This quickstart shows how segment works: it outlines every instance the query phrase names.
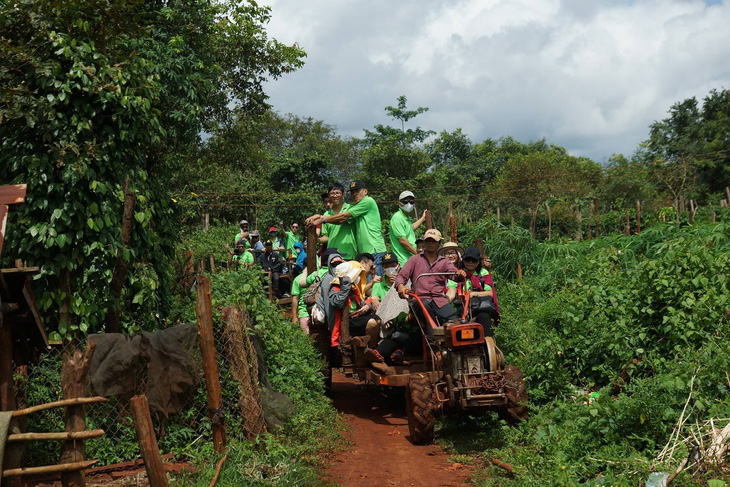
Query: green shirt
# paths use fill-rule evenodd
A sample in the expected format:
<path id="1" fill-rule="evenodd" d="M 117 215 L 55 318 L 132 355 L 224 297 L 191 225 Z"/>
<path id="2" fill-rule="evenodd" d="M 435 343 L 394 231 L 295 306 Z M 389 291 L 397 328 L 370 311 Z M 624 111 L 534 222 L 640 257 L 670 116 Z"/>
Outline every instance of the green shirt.
<path id="1" fill-rule="evenodd" d="M 245 251 L 240 255 L 233 255 L 232 260 L 234 267 L 237 262 L 241 265 L 235 267 L 242 267 L 247 264 L 254 264 L 254 258 L 252 252 Z"/>
<path id="2" fill-rule="evenodd" d="M 355 236 L 355 223 L 351 219 L 339 225 L 328 223 L 322 224 L 321 236 L 328 236 L 327 244 L 328 248 L 336 248 L 340 254 L 349 259 L 354 259 L 357 254 L 357 246 Z M 332 216 L 337 215 L 331 208 L 323 216 Z M 340 212 L 349 211 L 350 205 L 344 204 Z"/>
<path id="3" fill-rule="evenodd" d="M 490 273 L 491 272 L 484 268 L 482 268 L 479 275 L 482 276 L 486 276 L 490 274 Z"/>
<path id="4" fill-rule="evenodd" d="M 457 289 L 458 285 L 457 282 L 448 279 L 447 284 L 447 288 L 452 289 Z M 473 286 L 470 279 L 465 280 L 465 288 L 467 292 L 471 291 Z M 493 288 L 489 285 L 483 282 L 483 289 L 484 291 L 488 291 L 492 289 Z"/>
<path id="5" fill-rule="evenodd" d="M 373 284 L 372 289 L 371 296 L 374 297 L 376 296 L 382 301 L 385 296 L 387 292 L 390 288 L 385 281 L 385 279 L 381 280 L 383 281 Z"/>
<path id="6" fill-rule="evenodd" d="M 404 265 L 408 258 L 414 255 L 406 249 L 398 240 L 400 238 L 406 238 L 413 248 L 415 248 L 415 233 L 413 230 L 413 219 L 405 214 L 400 208 L 392 217 L 390 221 L 390 239 L 393 251 L 396 255 L 400 266 Z"/>
<path id="7" fill-rule="evenodd" d="M 299 296 L 298 305 L 297 309 L 299 318 L 306 317 L 308 316 L 307 307 L 303 300 L 303 295 L 306 289 L 300 287 L 298 278 L 294 278 L 292 283 L 291 294 L 293 296 Z"/>
<path id="8" fill-rule="evenodd" d="M 286 234 L 285 248 L 291 251 L 292 255 L 295 256 L 297 255 L 295 249 L 294 244 L 299 241 L 299 239 L 297 235 L 290 231 L 288 231 L 284 233 Z"/>
<path id="9" fill-rule="evenodd" d="M 235 244 L 244 237 L 241 236 L 241 232 L 240 231 L 236 234 L 235 238 L 234 243 Z M 245 249 L 246 249 L 250 248 L 250 244 L 249 239 L 250 241 L 250 235 L 249 238 L 245 240 Z"/>
<path id="10" fill-rule="evenodd" d="M 355 223 L 356 238 L 357 248 L 359 252 L 375 253 L 381 253 L 386 251 L 385 243 L 382 232 L 380 213 L 376 202 L 372 197 L 368 196 L 356 204 L 350 206 L 347 211 L 351 214 Z"/>

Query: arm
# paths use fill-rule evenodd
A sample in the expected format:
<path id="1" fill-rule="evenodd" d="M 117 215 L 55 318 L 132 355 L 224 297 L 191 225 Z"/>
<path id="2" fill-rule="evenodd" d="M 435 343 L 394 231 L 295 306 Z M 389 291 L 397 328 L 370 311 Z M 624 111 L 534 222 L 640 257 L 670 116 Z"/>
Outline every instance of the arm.
<path id="1" fill-rule="evenodd" d="M 421 217 L 412 224 L 412 227 L 414 231 L 420 227 L 425 221 L 427 214 L 430 211 L 426 209 L 427 210 L 424 210 Z"/>
<path id="2" fill-rule="evenodd" d="M 291 317 L 293 323 L 298 323 L 298 316 L 299 296 L 295 294 L 293 294 L 291 299 L 292 299 L 291 303 L 292 307 L 292 313 Z"/>
<path id="3" fill-rule="evenodd" d="M 328 296 L 331 304 L 336 308 L 342 309 L 346 305 L 350 291 L 351 286 L 349 278 L 343 277 L 341 285 L 333 285 L 330 289 Z"/>
<path id="4" fill-rule="evenodd" d="M 398 241 L 404 248 L 404 249 L 411 253 L 415 255 L 417 253 L 416 250 L 405 237 L 401 237 L 397 239 L 399 240 Z"/>

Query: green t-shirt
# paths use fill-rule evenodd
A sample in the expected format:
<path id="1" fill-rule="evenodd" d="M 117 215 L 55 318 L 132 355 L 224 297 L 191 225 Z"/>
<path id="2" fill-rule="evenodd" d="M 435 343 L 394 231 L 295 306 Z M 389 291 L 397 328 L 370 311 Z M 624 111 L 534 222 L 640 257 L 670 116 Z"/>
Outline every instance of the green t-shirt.
<path id="1" fill-rule="evenodd" d="M 357 249 L 359 252 L 376 253 L 381 253 L 386 251 L 382 230 L 380 213 L 376 202 L 372 197 L 367 196 L 355 205 L 351 205 L 347 211 L 352 215 L 355 225 Z"/>
<path id="2" fill-rule="evenodd" d="M 308 316 L 307 308 L 302 298 L 306 288 L 301 288 L 299 284 L 299 278 L 294 278 L 292 283 L 291 294 L 293 296 L 298 296 L 299 298 L 297 310 L 299 318 L 306 317 Z"/>
<path id="3" fill-rule="evenodd" d="M 383 281 L 373 284 L 372 289 L 371 296 L 373 297 L 377 296 L 381 301 L 385 296 L 387 292 L 390 288 L 384 280 Z"/>
<path id="4" fill-rule="evenodd" d="M 413 230 L 413 219 L 405 214 L 400 208 L 392 217 L 390 221 L 390 239 L 393 251 L 396 255 L 400 266 L 404 266 L 409 257 L 414 256 L 397 240 L 400 238 L 406 238 L 411 245 L 415 248 L 415 233 Z"/>
<path id="5" fill-rule="evenodd" d="M 355 225 L 351 219 L 339 225 L 328 223 L 322 224 L 321 236 L 328 236 L 327 244 L 328 248 L 336 248 L 340 254 L 349 259 L 354 259 L 357 254 L 357 246 L 355 236 Z M 335 216 L 334 210 L 330 209 L 323 216 Z M 351 205 L 344 204 L 341 212 L 349 211 Z"/>
<path id="6" fill-rule="evenodd" d="M 290 250 L 293 256 L 297 256 L 294 244 L 299 241 L 299 239 L 297 235 L 290 231 L 286 231 L 288 232 L 285 232 L 286 236 L 286 240 L 285 245 L 286 249 Z"/>
<path id="7" fill-rule="evenodd" d="M 484 268 L 482 268 L 479 275 L 482 276 L 486 276 L 490 274 L 490 273 L 491 272 Z"/>
<path id="8" fill-rule="evenodd" d="M 254 264 L 254 258 L 252 252 L 245 251 L 240 255 L 233 255 L 232 260 L 234 267 L 237 261 L 241 264 L 237 267 L 242 267 L 247 264 Z"/>
<path id="9" fill-rule="evenodd" d="M 236 235 L 235 237 L 234 244 L 235 244 L 242 238 L 240 230 Z M 250 235 L 249 238 L 245 240 L 245 249 L 251 248 L 250 247 Z"/>
<path id="10" fill-rule="evenodd" d="M 452 280 L 448 280 L 447 283 L 447 288 L 452 289 L 457 289 L 458 287 L 458 283 Z M 473 286 L 472 285 L 471 280 L 468 279 L 465 283 L 467 293 L 471 291 Z M 483 282 L 483 289 L 484 291 L 488 291 L 492 289 L 493 288 L 489 285 Z"/>
<path id="11" fill-rule="evenodd" d="M 320 279 L 326 274 L 328 270 L 326 267 L 321 267 L 323 268 L 318 269 L 316 273 L 311 274 L 307 275 L 306 280 L 306 287 L 308 287 L 312 285 L 315 281 L 315 277 L 318 277 Z"/>

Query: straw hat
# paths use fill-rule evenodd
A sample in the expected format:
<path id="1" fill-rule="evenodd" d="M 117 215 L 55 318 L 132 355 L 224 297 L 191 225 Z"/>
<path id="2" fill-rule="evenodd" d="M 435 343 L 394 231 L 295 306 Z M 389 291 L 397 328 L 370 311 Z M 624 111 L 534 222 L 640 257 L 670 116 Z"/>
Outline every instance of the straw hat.
<path id="1" fill-rule="evenodd" d="M 457 244 L 456 242 L 453 242 L 449 241 L 451 242 L 447 242 L 439 249 L 438 254 L 442 256 L 443 256 L 446 251 L 451 250 L 456 250 L 459 254 L 460 255 L 464 253 L 464 249 Z"/>

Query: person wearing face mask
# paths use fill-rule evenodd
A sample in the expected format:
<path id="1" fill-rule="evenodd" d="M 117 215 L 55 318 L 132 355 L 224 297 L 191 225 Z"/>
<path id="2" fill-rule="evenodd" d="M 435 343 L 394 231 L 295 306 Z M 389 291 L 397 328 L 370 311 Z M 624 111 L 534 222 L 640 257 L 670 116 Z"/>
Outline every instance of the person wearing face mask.
<path id="1" fill-rule="evenodd" d="M 292 267 L 292 271 L 293 277 L 297 277 L 303 270 L 306 265 L 307 252 L 305 252 L 303 243 L 299 242 L 295 242 L 294 247 L 295 251 L 294 256 L 295 254 L 296 261 Z"/>
<path id="2" fill-rule="evenodd" d="M 399 210 L 391 217 L 390 224 L 390 238 L 393 251 L 397 257 L 400 266 L 404 265 L 409 258 L 417 253 L 416 245 L 415 230 L 419 228 L 425 220 L 428 210 L 424 210 L 423 214 L 418 220 L 414 220 L 413 216 L 415 212 L 415 195 L 410 191 L 403 191 L 399 196 L 398 206 Z"/>
<path id="3" fill-rule="evenodd" d="M 269 239 L 272 243 L 274 250 L 278 251 L 282 251 L 286 249 L 284 241 L 278 237 L 277 227 L 273 226 L 269 228 Z"/>
<path id="4" fill-rule="evenodd" d="M 371 295 L 373 297 L 373 301 L 379 303 L 385 296 L 387 292 L 394 283 L 400 267 L 397 257 L 394 253 L 386 253 L 383 260 L 383 266 L 384 274 L 383 279 L 373 284 Z"/>

